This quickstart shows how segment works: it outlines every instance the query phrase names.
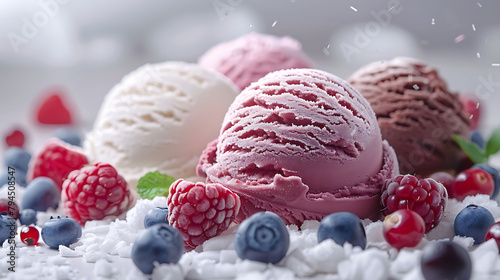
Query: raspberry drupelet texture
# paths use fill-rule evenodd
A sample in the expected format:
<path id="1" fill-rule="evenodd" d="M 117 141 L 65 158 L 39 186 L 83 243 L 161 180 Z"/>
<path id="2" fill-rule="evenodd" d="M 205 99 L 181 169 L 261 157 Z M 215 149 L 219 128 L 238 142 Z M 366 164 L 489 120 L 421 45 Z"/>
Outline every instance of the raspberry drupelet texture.
<path id="1" fill-rule="evenodd" d="M 54 138 L 49 140 L 32 158 L 28 170 L 28 180 L 30 181 L 35 178 L 42 176 L 52 178 L 61 191 L 63 182 L 71 171 L 79 169 L 88 164 L 88 160 L 81 149 L 78 147 L 70 145 L 60 140 Z"/>
<path id="2" fill-rule="evenodd" d="M 195 183 L 179 179 L 170 186 L 167 203 L 169 208 L 169 224 L 180 231 L 183 237 L 186 251 L 194 249 L 205 241 L 220 234 L 227 229 L 238 213 L 240 206 L 240 200 L 238 196 L 227 188 L 220 184 L 214 183 L 205 184 L 201 182 Z"/>
<path id="3" fill-rule="evenodd" d="M 61 198 L 64 210 L 66 214 L 77 221 L 82 225 L 89 220 L 100 220 L 109 217 L 117 217 L 129 209 L 133 202 L 132 195 L 125 180 L 110 164 L 99 162 L 92 165 L 86 166 L 69 174 L 68 179 L 64 181 L 62 194 Z"/>
<path id="4" fill-rule="evenodd" d="M 382 187 L 381 203 L 383 207 L 384 214 L 388 215 L 399 209 L 408 209 L 414 211 L 420 215 L 424 220 L 427 232 L 438 224 L 441 220 L 447 203 L 448 195 L 446 188 L 440 183 L 431 178 L 421 179 L 411 175 L 399 175 L 391 179 L 387 180 Z"/>

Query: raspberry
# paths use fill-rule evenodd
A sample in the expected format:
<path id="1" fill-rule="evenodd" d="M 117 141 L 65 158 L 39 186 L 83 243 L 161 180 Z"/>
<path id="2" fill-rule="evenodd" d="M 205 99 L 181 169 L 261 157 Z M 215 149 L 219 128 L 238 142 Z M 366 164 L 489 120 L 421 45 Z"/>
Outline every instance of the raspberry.
<path id="1" fill-rule="evenodd" d="M 470 121 L 470 127 L 472 130 L 477 129 L 480 123 L 481 117 L 481 112 L 480 101 L 475 95 L 471 94 L 466 94 L 468 95 L 460 95 L 459 98 L 461 103 L 462 103 L 464 111 L 466 112 L 469 117 Z"/>
<path id="2" fill-rule="evenodd" d="M 392 179 L 386 180 L 382 188 L 381 203 L 384 209 L 384 214 L 388 215 L 399 209 L 408 209 L 416 212 L 423 218 L 426 228 L 426 232 L 438 225 L 443 215 L 448 198 L 448 194 L 444 186 L 433 179 L 429 178 L 425 179 L 418 179 L 414 176 L 410 175 L 399 175 Z"/>
<path id="3" fill-rule="evenodd" d="M 17 129 L 16 129 L 12 131 L 5 137 L 5 143 L 6 143 L 8 147 L 18 147 L 22 148 L 24 145 L 25 141 L 25 137 L 22 131 Z"/>
<path id="4" fill-rule="evenodd" d="M 61 199 L 65 213 L 83 225 L 86 221 L 93 220 L 100 220 L 109 217 L 113 218 L 118 216 L 127 211 L 133 202 L 132 195 L 125 180 L 110 164 L 99 162 L 92 165 L 86 166 L 79 170 L 75 170 L 70 173 L 67 180 L 64 181 Z"/>
<path id="5" fill-rule="evenodd" d="M 220 234 L 229 227 L 230 223 L 235 219 L 240 207 L 240 200 L 238 196 L 230 190 L 220 184 L 212 183 L 205 184 L 201 182 L 195 183 L 179 179 L 170 186 L 169 194 L 167 202 L 169 209 L 169 224 L 180 231 L 183 237 L 186 250 L 192 250 L 205 241 Z"/>
<path id="6" fill-rule="evenodd" d="M 62 96 L 61 98 L 62 93 L 54 93 L 45 97 L 45 98 L 41 103 L 36 113 L 37 121 L 41 124 L 73 124 L 73 119 L 67 105 L 63 101 Z"/>
<path id="7" fill-rule="evenodd" d="M 60 140 L 56 139 L 50 139 L 38 152 L 31 160 L 28 170 L 28 180 L 30 181 L 35 178 L 42 176 L 52 178 L 61 191 L 63 182 L 71 171 L 79 169 L 88 164 L 88 160 L 80 148 L 67 144 Z"/>

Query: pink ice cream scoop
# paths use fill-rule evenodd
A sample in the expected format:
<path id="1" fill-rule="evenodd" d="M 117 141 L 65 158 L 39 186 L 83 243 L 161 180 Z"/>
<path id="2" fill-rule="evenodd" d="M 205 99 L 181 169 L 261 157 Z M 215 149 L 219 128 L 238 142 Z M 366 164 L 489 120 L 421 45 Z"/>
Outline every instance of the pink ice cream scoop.
<path id="1" fill-rule="evenodd" d="M 397 160 L 394 151 L 382 138 L 375 115 L 366 99 L 345 81 L 329 73 L 311 69 L 290 69 L 270 73 L 241 92 L 234 101 L 226 114 L 218 140 L 209 144 L 202 155 L 197 171 L 199 176 L 205 176 L 207 181 L 221 183 L 240 195 L 242 203 L 239 219 L 243 219 L 256 212 L 266 210 L 275 212 L 289 223 L 299 224 L 308 219 L 319 220 L 332 212 L 349 211 L 363 218 L 377 219 L 380 215 L 380 189 L 384 181 L 399 173 Z"/>
<path id="2" fill-rule="evenodd" d="M 272 71 L 294 68 L 308 68 L 312 67 L 311 61 L 303 51 L 299 42 L 290 37 L 279 37 L 255 33 L 250 33 L 234 40 L 221 43 L 213 47 L 204 54 L 199 60 L 199 65 L 203 67 L 215 70 L 230 78 L 240 89 L 243 89 Z"/>

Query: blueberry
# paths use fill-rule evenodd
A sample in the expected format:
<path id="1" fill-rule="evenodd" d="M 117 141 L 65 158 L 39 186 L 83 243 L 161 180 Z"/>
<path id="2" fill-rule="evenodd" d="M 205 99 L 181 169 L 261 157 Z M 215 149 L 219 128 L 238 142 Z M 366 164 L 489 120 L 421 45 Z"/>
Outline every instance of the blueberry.
<path id="1" fill-rule="evenodd" d="M 288 250 L 290 242 L 289 233 L 283 220 L 277 215 L 271 212 L 260 212 L 254 214 L 242 222 L 237 229 L 234 241 L 234 246 L 237 253 L 240 258 L 266 263 L 271 263 L 275 264 L 282 260 Z"/>
<path id="2" fill-rule="evenodd" d="M 55 136 L 56 137 L 65 142 L 72 145 L 81 147 L 81 137 L 80 133 L 75 130 L 74 128 L 70 127 L 61 127 L 56 130 L 54 134 Z"/>
<path id="3" fill-rule="evenodd" d="M 54 218 L 50 217 L 52 218 L 44 224 L 41 231 L 41 235 L 44 242 L 47 245 L 52 249 L 58 249 L 60 245 L 68 246 L 78 241 L 82 234 L 82 229 L 80 225 L 76 220 L 69 218 L 59 218 L 61 217 Z"/>
<path id="4" fill-rule="evenodd" d="M 168 208 L 159 207 L 155 207 L 157 208 L 150 209 L 147 213 L 144 218 L 144 227 L 147 228 L 159 223 L 167 223 L 168 225 Z"/>
<path id="5" fill-rule="evenodd" d="M 327 216 L 322 220 L 319 226 L 317 236 L 319 243 L 328 238 L 333 240 L 342 247 L 346 241 L 354 246 L 358 246 L 365 250 L 366 244 L 366 235 L 364 227 L 358 216 L 349 212 L 337 212 L 339 213 L 334 213 Z"/>
<path id="6" fill-rule="evenodd" d="M 57 186 L 53 180 L 47 177 L 37 177 L 31 181 L 27 187 L 24 195 L 22 199 L 21 205 L 22 209 L 32 209 L 36 211 L 45 211 L 49 208 L 57 209 L 60 198 L 60 192 Z"/>
<path id="7" fill-rule="evenodd" d="M 426 280 L 456 279 L 457 280 L 467 280 L 471 278 L 472 270 L 472 265 L 470 256 L 466 249 L 452 241 L 439 241 L 437 242 L 432 242 L 425 246 L 422 251 L 421 262 L 421 270 L 422 274 Z"/>
<path id="8" fill-rule="evenodd" d="M 476 144 L 481 148 L 484 148 L 485 146 L 485 141 L 482 135 L 479 131 L 475 130 L 470 133 L 470 138 L 471 142 L 475 143 Z"/>
<path id="9" fill-rule="evenodd" d="M 177 263 L 180 259 L 183 253 L 184 243 L 181 233 L 176 229 L 167 224 L 161 223 L 152 226 L 139 233 L 132 246 L 131 255 L 133 261 L 138 268 L 145 274 L 152 274 L 154 267 L 154 262 L 163 263 Z"/>
<path id="10" fill-rule="evenodd" d="M 11 147 L 5 151 L 4 158 L 4 162 L 5 166 L 10 166 L 16 169 L 16 173 L 18 171 L 23 171 L 23 173 L 26 173 L 28 169 L 28 165 L 32 155 L 25 150 L 21 148 L 17 147 Z"/>
<path id="11" fill-rule="evenodd" d="M 4 186 L 4 185 L 8 184 L 9 180 L 8 181 L 9 174 L 8 176 L 7 172 L 3 172 L 1 173 L 0 174 L 0 186 Z"/>
<path id="12" fill-rule="evenodd" d="M 11 217 L 6 213 L 8 212 L 3 212 L 1 213 L 0 214 L 0 245 L 4 243 L 3 242 L 10 238 L 8 237 L 15 236 L 17 232 L 17 225 L 15 219 Z"/>
<path id="13" fill-rule="evenodd" d="M 21 211 L 19 218 L 21 225 L 29 225 L 33 224 L 36 225 L 37 221 L 37 213 L 35 210 L 31 209 L 25 209 Z"/>
<path id="14" fill-rule="evenodd" d="M 8 174 L 7 170 L 4 170 L 4 171 L 0 173 L 0 186 L 4 186 L 4 185 L 9 183 L 9 181 L 12 181 L 11 177 L 15 178 L 13 180 L 15 181 L 18 186 L 24 187 L 27 185 L 26 178 L 26 172 L 25 172 L 21 170 L 15 170 L 15 171 L 12 176 Z"/>
<path id="15" fill-rule="evenodd" d="M 493 198 L 498 194 L 500 187 L 500 174 L 498 170 L 494 168 L 489 165 L 482 163 L 480 164 L 476 164 L 471 168 L 478 168 L 482 169 L 490 174 L 491 174 L 492 177 L 495 185 L 494 189 L 494 193 L 492 194 L 492 198 Z"/>
<path id="16" fill-rule="evenodd" d="M 456 235 L 468 237 L 472 237 L 474 240 L 474 244 L 479 244 L 485 241 L 485 236 L 488 229 L 495 221 L 493 215 L 485 208 L 481 206 L 471 204 L 459 212 L 455 219 L 454 224 L 454 230 Z"/>

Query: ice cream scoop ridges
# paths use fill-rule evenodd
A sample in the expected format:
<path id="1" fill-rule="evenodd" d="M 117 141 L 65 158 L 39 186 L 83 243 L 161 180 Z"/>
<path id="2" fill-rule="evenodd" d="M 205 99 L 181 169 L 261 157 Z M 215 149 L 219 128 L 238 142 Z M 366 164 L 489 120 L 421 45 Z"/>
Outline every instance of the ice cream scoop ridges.
<path id="1" fill-rule="evenodd" d="M 199 157 L 207 143 L 217 136 L 224 114 L 238 92 L 237 89 L 231 81 L 219 73 L 201 68 L 197 65 L 180 62 L 164 62 L 164 63 L 144 65 L 126 76 L 110 92 L 105 98 L 95 122 L 93 130 L 87 134 L 84 148 L 91 159 L 110 163 L 123 175 L 133 190 L 140 177 L 151 171 L 159 171 L 175 178 L 190 178 L 196 175 L 195 168 Z"/>
<path id="2" fill-rule="evenodd" d="M 399 172 L 393 151 L 381 138 L 375 115 L 367 101 L 345 81 L 329 73 L 311 69 L 291 69 L 270 73 L 240 93 L 226 114 L 216 148 L 213 143 L 209 145 L 198 167 L 199 175 L 207 175 L 207 181 L 222 183 L 242 196 L 242 212 L 244 216 L 263 209 L 274 211 L 290 223 L 300 223 L 306 219 L 319 219 L 330 213 L 338 211 L 352 211 L 362 217 L 379 217 L 378 198 L 382 182 Z"/>

